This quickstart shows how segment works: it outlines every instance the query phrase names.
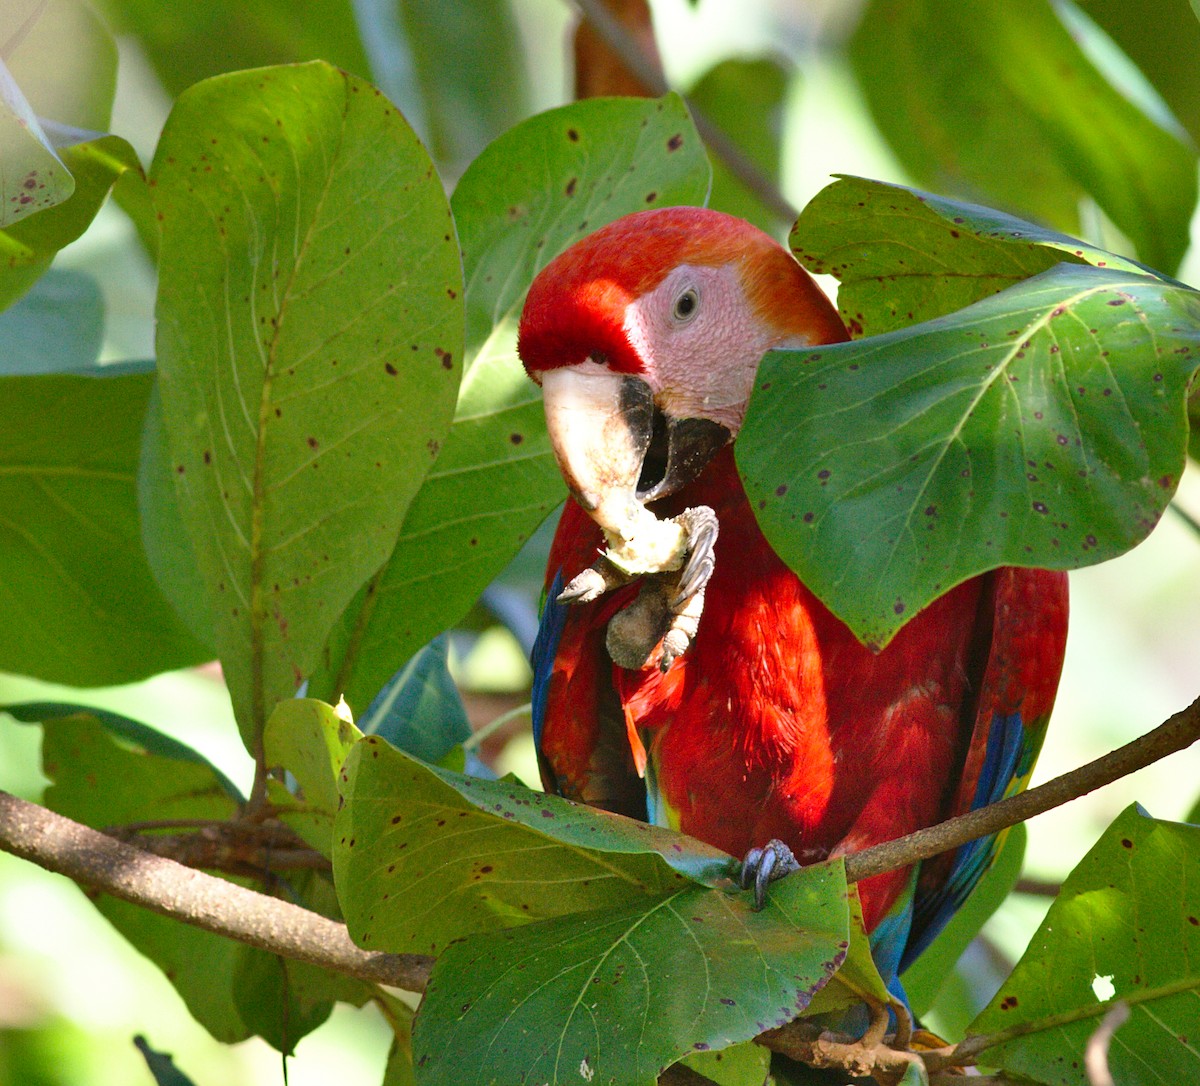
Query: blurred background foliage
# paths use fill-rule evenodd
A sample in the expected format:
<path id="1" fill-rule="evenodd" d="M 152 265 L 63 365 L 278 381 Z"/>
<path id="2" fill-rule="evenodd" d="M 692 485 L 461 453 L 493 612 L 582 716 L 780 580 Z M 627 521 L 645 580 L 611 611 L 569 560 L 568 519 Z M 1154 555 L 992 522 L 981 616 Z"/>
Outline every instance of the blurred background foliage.
<path id="1" fill-rule="evenodd" d="M 1200 283 L 1200 253 L 1195 246 L 1196 142 L 1200 137 L 1200 25 L 1186 0 L 870 0 L 654 0 L 655 40 L 668 85 L 682 90 L 800 208 L 838 172 L 879 178 L 1005 207 Z M 174 95 L 216 72 L 321 57 L 370 79 L 393 99 L 427 144 L 448 190 L 484 146 L 516 121 L 573 97 L 572 35 L 579 11 L 564 0 L 212 0 L 202 4 L 163 4 L 158 0 L 93 0 L 118 42 L 113 119 L 82 115 L 75 123 L 119 133 L 148 164 Z M 68 882 L 0 854 L 0 1083 L 103 1086 L 152 1081 L 132 1038 L 140 1033 L 199 1084 L 282 1082 L 279 1054 L 257 1039 L 227 1048 L 203 1033 L 159 971 L 136 955 Z M 1035 783 L 1129 740 L 1193 699 L 1200 674 L 1200 537 L 1182 516 L 1168 515 L 1147 542 L 1123 558 L 1073 575 L 1072 631 L 1058 707 Z M 59 253 L 50 274 L 0 319 L 0 354 L 29 364 L 73 349 L 117 363 L 153 357 L 154 231 L 141 185 L 122 182 L 85 235 Z M 448 655 L 471 725 L 477 729 L 527 701 L 527 664 L 547 533 L 537 535 L 448 642 Z M 0 701 L 80 701 L 153 722 L 200 750 L 245 790 L 253 775 L 215 668 L 197 668 L 122 687 L 81 690 L 0 674 Z M 1031 822 L 1024 875 L 1053 884 L 1069 871 L 1118 812 L 1135 799 L 1160 818 L 1182 818 L 1199 802 L 1200 752 L 1192 750 Z M 378 1083 L 392 1034 L 376 1010 L 339 1006 L 329 1023 L 302 1041 L 287 1073 L 292 1083 Z M 1023 948 L 1049 899 L 1021 892 L 1006 901 L 948 981 L 962 1023 L 982 1004 Z M 41 796 L 40 729 L 5 720 L 0 730 L 0 786 L 33 800 Z M 790 223 L 770 201 L 749 193 L 718 163 L 712 201 L 784 236 Z M 518 719 L 492 735 L 480 750 L 494 768 L 537 780 L 527 728 Z M 52 70 L 54 51 L 94 48 L 94 32 L 62 27 L 16 75 L 23 86 Z M 67 335 L 32 343 L 22 317 L 65 296 L 79 316 Z M 1200 517 L 1200 481 L 1192 467 L 1175 501 Z M 612 9 L 636 21 L 641 5 L 617 2 Z"/>

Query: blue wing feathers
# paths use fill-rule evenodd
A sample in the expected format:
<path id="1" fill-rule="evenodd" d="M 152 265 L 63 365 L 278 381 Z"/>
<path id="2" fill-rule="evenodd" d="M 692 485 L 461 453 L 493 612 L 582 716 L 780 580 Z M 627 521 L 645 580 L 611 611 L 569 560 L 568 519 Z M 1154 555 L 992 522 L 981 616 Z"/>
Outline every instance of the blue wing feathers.
<path id="1" fill-rule="evenodd" d="M 542 736 L 546 718 L 550 681 L 554 662 L 567 617 L 568 605 L 558 603 L 557 598 L 563 587 L 564 578 L 560 568 L 556 573 L 547 591 L 538 631 L 531 652 L 531 664 L 533 672 L 531 695 L 531 710 L 534 741 L 540 755 L 542 747 Z"/>

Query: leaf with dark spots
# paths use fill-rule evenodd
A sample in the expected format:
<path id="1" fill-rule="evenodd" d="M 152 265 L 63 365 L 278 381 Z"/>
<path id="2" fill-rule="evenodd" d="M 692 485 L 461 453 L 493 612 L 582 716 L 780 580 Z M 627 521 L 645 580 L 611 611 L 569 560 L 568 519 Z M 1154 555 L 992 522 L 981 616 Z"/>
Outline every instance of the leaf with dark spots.
<path id="1" fill-rule="evenodd" d="M 189 469 L 175 489 L 207 585 L 226 580 L 239 603 L 236 614 L 213 598 L 216 644 L 244 740 L 254 750 L 268 715 L 316 667 L 331 630 L 356 593 L 390 555 L 409 504 L 431 466 L 422 449 L 448 431 L 458 380 L 453 360 L 461 350 L 462 303 L 447 298 L 444 287 L 462 275 L 458 245 L 445 237 L 451 216 L 444 192 L 416 135 L 388 104 L 357 79 L 322 62 L 223 75 L 192 86 L 179 97 L 164 130 L 152 171 L 155 206 L 162 214 L 157 348 L 165 428 L 173 458 Z M 411 345 L 441 352 L 443 366 L 410 365 L 381 382 L 380 372 Z M 191 175 L 186 163 L 199 145 L 218 170 Z M 212 469 L 199 471 L 201 449 L 212 451 Z M 348 357 L 361 365 L 331 367 L 330 359 Z M 275 596 L 266 587 L 275 583 L 292 587 Z M 320 450 L 308 442 L 319 424 Z M 321 556 L 319 577 L 312 574 L 313 556 Z M 232 201 L 229 178 L 242 179 Z M 361 472 L 358 462 L 381 466 Z"/>
<path id="2" fill-rule="evenodd" d="M 489 147 L 461 177 L 452 200 L 466 275 L 466 366 L 453 425 L 436 464 L 408 512 L 398 541 L 369 598 L 361 592 L 332 638 L 327 667 L 311 678 L 310 692 L 333 701 L 341 693 L 359 713 L 396 669 L 433 636 L 460 620 L 545 516 L 562 501 L 565 489 L 546 435 L 539 390 L 525 375 L 516 354 L 516 323 L 529 282 L 559 251 L 582 236 L 578 223 L 585 221 L 594 229 L 626 213 L 643 209 L 645 192 L 656 186 L 663 204 L 703 204 L 711 174 L 700 141 L 689 137 L 686 148 L 671 156 L 664 148 L 670 133 L 693 131 L 685 106 L 676 96 L 661 100 L 590 100 L 540 114 L 513 128 Z M 523 210 L 517 222 L 507 221 L 509 206 Z M 565 191 L 570 180 L 577 180 L 573 197 Z"/>
<path id="3" fill-rule="evenodd" d="M 748 493 L 768 541 L 811 589 L 868 644 L 885 645 L 904 622 L 894 604 L 905 601 L 904 617 L 915 615 L 944 588 L 1006 563 L 1069 570 L 1123 553 L 1142 540 L 1161 516 L 1174 486 L 1159 487 L 1159 478 L 1179 479 L 1187 441 L 1185 394 L 1197 362 L 1172 348 L 1200 342 L 1200 296 L 1185 287 L 1147 275 L 1072 265 L 1061 266 L 949 316 L 877 337 L 822 348 L 819 362 L 805 351 L 772 352 L 761 366 L 776 386 L 768 396 L 755 392 L 736 450 Z M 1059 537 L 1061 523 L 1087 525 L 1073 541 Z M 777 496 L 781 464 L 789 466 L 786 494 Z M 1029 346 L 1021 359 L 1006 329 Z M 1027 463 L 1050 464 L 1029 481 Z M 1118 292 L 1129 300 L 1116 310 L 1106 305 Z M 816 515 L 798 531 L 796 517 L 807 510 Z M 831 389 L 827 401 L 811 392 L 821 382 Z M 973 479 L 970 490 L 960 484 L 964 471 Z M 1061 306 L 1067 313 L 1052 322 L 1049 315 Z M 922 515 L 933 504 L 937 517 Z"/>
<path id="4" fill-rule="evenodd" d="M 878 181 L 844 175 L 821 191 L 802 211 L 789 238 L 794 252 L 811 271 L 833 275 L 842 282 L 838 295 L 839 311 L 855 336 L 879 334 L 955 311 L 1042 272 L 1059 262 L 1082 263 L 1140 272 L 1148 270 L 1133 262 L 1077 239 L 990 209 Z M 1021 330 L 1005 329 L 1004 334 L 1016 336 Z"/>
<path id="5" fill-rule="evenodd" d="M 844 883 L 838 863 L 811 866 L 773 885 L 764 910 L 755 913 L 747 895 L 734 896 L 692 885 L 665 895 L 588 913 L 564 916 L 507 932 L 502 940 L 484 934 L 453 945 L 438 959 L 414 1028 L 414 1055 L 423 1060 L 422 1081 L 426 1086 L 456 1086 L 464 1082 L 574 1082 L 586 1065 L 588 1082 L 652 1085 L 663 1069 L 689 1053 L 723 1049 L 756 1036 L 767 1023 L 782 1025 L 804 1010 L 845 958 L 847 927 Z"/>
<path id="6" fill-rule="evenodd" d="M 1022 1080 L 1089 1086 L 1079 1055 L 1115 1001 L 1123 1001 L 1132 1012 L 1107 1053 L 1113 1080 L 1122 1083 L 1188 1083 L 1200 1081 L 1200 1051 L 1181 1037 L 1195 1031 L 1197 998 L 1200 994 L 1200 926 L 1193 920 L 1200 908 L 1200 827 L 1156 820 L 1134 805 L 1119 816 L 1066 880 L 1028 949 L 991 1003 L 967 1028 L 968 1034 L 984 1035 L 1010 1029 L 1016 1036 L 981 1053 L 980 1061 Z M 1112 998 L 1100 998 L 1094 984 L 1099 977 L 1108 980 Z"/>

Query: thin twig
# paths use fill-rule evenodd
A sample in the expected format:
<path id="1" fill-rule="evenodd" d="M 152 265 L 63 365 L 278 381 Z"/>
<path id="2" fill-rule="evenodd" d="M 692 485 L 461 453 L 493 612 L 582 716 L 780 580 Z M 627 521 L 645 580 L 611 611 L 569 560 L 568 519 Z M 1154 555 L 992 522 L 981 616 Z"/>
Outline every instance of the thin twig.
<path id="1" fill-rule="evenodd" d="M 364 952 L 351 942 L 346 926 L 301 907 L 184 866 L 170 859 L 153 855 L 0 790 L 0 848 L 89 887 L 164 915 L 282 956 L 314 964 L 371 983 L 379 983 L 418 992 L 424 989 L 434 960 L 426 956 Z"/>
<path id="2" fill-rule="evenodd" d="M 799 211 L 776 186 L 721 128 L 715 125 L 693 101 L 684 95 L 684 99 L 702 139 L 723 162 L 734 176 L 777 216 L 790 225 L 799 217 Z M 585 18 L 590 22 L 598 34 L 635 76 L 659 97 L 670 89 L 661 74 L 617 19 L 611 14 L 600 0 L 571 0 Z"/>
<path id="3" fill-rule="evenodd" d="M 1200 698 L 1178 713 L 1152 731 L 1096 760 L 1023 793 L 894 840 L 845 856 L 847 881 L 854 882 L 911 864 L 958 847 L 972 840 L 988 836 L 1084 795 L 1189 746 L 1200 738 Z"/>
<path id="4" fill-rule="evenodd" d="M 1060 882 L 1021 877 L 1014 886 L 1014 892 L 1030 896 L 1056 898 L 1061 889 Z"/>

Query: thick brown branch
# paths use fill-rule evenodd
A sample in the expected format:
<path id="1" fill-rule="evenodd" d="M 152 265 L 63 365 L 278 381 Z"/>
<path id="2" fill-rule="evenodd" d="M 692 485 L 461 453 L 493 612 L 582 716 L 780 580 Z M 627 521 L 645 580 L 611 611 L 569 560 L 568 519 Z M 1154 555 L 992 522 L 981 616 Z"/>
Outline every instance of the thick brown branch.
<path id="1" fill-rule="evenodd" d="M 363 980 L 418 991 L 425 989 L 433 959 L 423 956 L 364 952 L 352 943 L 344 925 L 290 903 L 248 889 L 128 845 L 5 792 L 0 792 L 0 847 L 88 887 L 214 933 Z"/>
<path id="2" fill-rule="evenodd" d="M 1187 708 L 1174 715 L 1154 730 L 1094 761 L 1028 791 L 928 828 L 846 856 L 847 881 L 854 882 L 925 859 L 960 846 L 972 840 L 990 835 L 1068 802 L 1188 747 L 1200 737 L 1200 698 Z"/>
<path id="3" fill-rule="evenodd" d="M 799 215 L 798 209 L 788 201 L 775 184 L 746 156 L 729 136 L 684 96 L 696 127 L 705 143 L 725 164 L 734 176 L 776 215 L 789 224 L 795 222 Z M 640 82 L 658 96 L 665 94 L 669 89 L 660 71 L 600 0 L 573 0 L 575 5 L 609 47 Z"/>

